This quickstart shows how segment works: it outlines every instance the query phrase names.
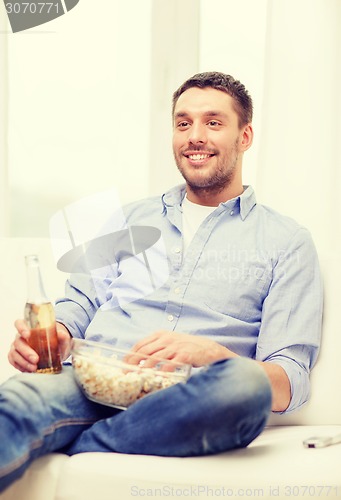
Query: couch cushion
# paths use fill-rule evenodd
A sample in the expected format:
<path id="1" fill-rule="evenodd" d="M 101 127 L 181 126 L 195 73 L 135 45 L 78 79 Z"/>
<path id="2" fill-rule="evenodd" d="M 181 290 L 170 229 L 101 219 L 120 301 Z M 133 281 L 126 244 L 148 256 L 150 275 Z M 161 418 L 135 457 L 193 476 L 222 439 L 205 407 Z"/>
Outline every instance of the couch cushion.
<path id="1" fill-rule="evenodd" d="M 56 500 L 82 500 L 99 498 L 103 500 L 111 500 L 115 498 L 122 500 L 140 497 L 164 498 L 199 497 L 206 498 L 219 496 L 235 498 L 241 496 L 268 498 L 309 498 L 314 497 L 331 499 L 341 495 L 341 476 L 340 472 L 341 454 L 341 444 L 321 449 L 305 449 L 301 441 L 313 435 L 334 435 L 341 432 L 341 426 L 323 427 L 280 426 L 268 428 L 247 448 L 208 457 L 176 458 L 120 454 L 86 453 L 72 456 L 66 464 L 57 489 Z"/>
<path id="2" fill-rule="evenodd" d="M 50 454 L 45 457 L 35 460 L 27 470 L 22 478 L 14 483 L 4 492 L 0 496 L 1 500 L 51 500 L 55 498 L 57 484 L 60 480 L 60 473 L 62 468 L 69 459 L 68 455 L 58 454 Z"/>

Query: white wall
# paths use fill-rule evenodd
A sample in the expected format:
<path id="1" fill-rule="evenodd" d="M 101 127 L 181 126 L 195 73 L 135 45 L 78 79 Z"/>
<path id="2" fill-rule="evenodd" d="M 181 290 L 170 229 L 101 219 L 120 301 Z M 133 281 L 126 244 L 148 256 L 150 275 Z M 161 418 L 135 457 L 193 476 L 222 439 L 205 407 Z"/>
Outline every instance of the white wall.
<path id="1" fill-rule="evenodd" d="M 47 234 L 49 216 L 66 203 L 88 194 L 116 186 L 123 202 L 148 195 L 149 116 L 151 0 L 105 0 L 90 2 L 83 0 L 67 14 L 49 23 L 27 31 L 8 35 L 9 58 L 9 161 L 8 165 L 11 185 L 12 234 L 38 236 Z"/>
<path id="2" fill-rule="evenodd" d="M 255 137 L 253 145 L 244 158 L 244 182 L 257 188 L 257 174 L 255 166 L 259 152 L 260 135 L 262 120 L 265 57 L 267 36 L 267 0 L 245 0 L 238 2 L 231 0 L 200 0 L 200 54 L 199 65 L 200 71 L 221 71 L 233 76 L 244 84 L 252 96 L 254 103 L 254 124 Z"/>
<path id="3" fill-rule="evenodd" d="M 9 209 L 8 204 L 9 200 L 7 187 L 8 183 L 7 157 L 8 151 L 7 137 L 8 109 L 7 101 L 8 97 L 7 64 L 7 37 L 5 33 L 7 26 L 7 21 L 5 17 L 0 15 L 0 73 L 1 77 L 0 84 L 0 235 L 8 234 L 9 230 Z"/>
<path id="4" fill-rule="evenodd" d="M 245 182 L 251 182 L 256 188 L 258 201 L 269 205 L 299 221 L 310 229 L 320 250 L 337 252 L 341 247 L 340 204 L 338 200 L 341 183 L 341 155 L 339 146 L 341 134 L 341 100 L 339 96 L 341 85 L 340 30 L 341 2 L 336 0 L 248 0 L 238 3 L 233 0 L 201 0 L 200 70 L 215 69 L 230 73 L 241 80 L 251 92 L 255 106 L 255 141 L 252 149 L 245 154 Z"/>
<path id="5" fill-rule="evenodd" d="M 341 84 L 341 60 L 340 56 L 341 38 L 340 26 L 341 14 L 341 4 L 338 0 L 288 1 L 273 2 L 269 20 L 271 28 L 267 53 L 265 88 L 266 99 L 263 104 L 263 122 L 258 169 L 261 182 L 259 193 L 263 200 L 301 221 L 310 229 L 321 251 L 336 251 L 336 244 L 341 251 L 341 236 L 339 192 L 341 187 L 341 159 L 340 150 L 341 124 L 340 120 L 341 102 L 339 95 Z"/>

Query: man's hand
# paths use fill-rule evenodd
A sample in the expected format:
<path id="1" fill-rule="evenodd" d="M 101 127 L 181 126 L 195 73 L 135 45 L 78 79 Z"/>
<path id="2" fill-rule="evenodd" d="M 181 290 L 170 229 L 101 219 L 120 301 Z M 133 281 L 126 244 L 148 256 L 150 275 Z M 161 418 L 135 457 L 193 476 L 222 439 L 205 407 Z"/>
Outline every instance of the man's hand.
<path id="1" fill-rule="evenodd" d="M 223 346 L 205 337 L 188 334 L 164 331 L 159 331 L 145 338 L 136 344 L 131 350 L 140 354 L 151 355 L 161 358 L 172 360 L 177 362 L 189 364 L 195 367 L 199 367 L 219 360 L 237 356 L 237 355 Z"/>
<path id="2" fill-rule="evenodd" d="M 199 367 L 219 360 L 226 359 L 238 356 L 237 354 L 210 339 L 201 336 L 164 331 L 159 331 L 145 338 L 136 344 L 131 350 L 140 356 L 129 356 L 128 362 L 139 363 L 142 354 L 147 355 L 155 355 L 155 357 L 167 359 L 183 363 L 189 364 L 195 367 Z M 282 367 L 274 363 L 254 361 L 264 368 L 272 387 L 273 402 L 272 411 L 284 411 L 289 405 L 291 396 L 290 383 L 285 371 Z"/>
<path id="3" fill-rule="evenodd" d="M 8 359 L 11 365 L 22 372 L 34 372 L 37 370 L 38 356 L 36 352 L 29 346 L 28 341 L 30 334 L 30 330 L 24 320 L 16 320 L 15 325 L 17 332 L 16 336 L 12 344 L 8 355 Z M 69 332 L 64 325 L 57 323 L 57 333 L 58 337 L 60 354 L 62 360 L 66 359 L 70 353 L 71 343 L 71 337 Z"/>

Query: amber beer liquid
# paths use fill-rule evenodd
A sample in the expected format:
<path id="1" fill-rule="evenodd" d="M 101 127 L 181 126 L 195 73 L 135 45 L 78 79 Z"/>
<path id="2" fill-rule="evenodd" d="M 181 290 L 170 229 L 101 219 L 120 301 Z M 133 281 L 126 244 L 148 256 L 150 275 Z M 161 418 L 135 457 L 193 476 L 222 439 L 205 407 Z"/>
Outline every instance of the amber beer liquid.
<path id="1" fill-rule="evenodd" d="M 28 343 L 36 352 L 39 357 L 37 372 L 42 373 L 56 374 L 61 372 L 62 369 L 60 357 L 56 327 L 55 316 L 53 306 L 46 296 L 41 277 L 38 257 L 35 255 L 30 255 L 25 258 L 26 262 L 28 285 L 28 298 L 24 312 L 25 320 L 30 329 L 30 336 Z"/>

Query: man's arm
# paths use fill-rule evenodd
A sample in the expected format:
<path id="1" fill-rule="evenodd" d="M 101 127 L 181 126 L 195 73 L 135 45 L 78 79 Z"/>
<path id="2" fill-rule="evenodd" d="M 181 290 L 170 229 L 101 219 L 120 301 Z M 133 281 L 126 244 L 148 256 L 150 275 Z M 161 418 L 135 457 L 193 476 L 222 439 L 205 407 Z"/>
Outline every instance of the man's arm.
<path id="1" fill-rule="evenodd" d="M 290 382 L 288 377 L 284 369 L 280 366 L 274 363 L 266 362 L 256 361 L 265 371 L 270 381 L 272 390 L 272 411 L 277 412 L 281 412 L 285 411 L 288 407 L 290 403 L 291 397 L 291 391 Z"/>
<path id="2" fill-rule="evenodd" d="M 221 360 L 239 356 L 237 354 L 212 340 L 204 337 L 188 334 L 164 331 L 159 331 L 145 338 L 133 347 L 132 351 L 150 355 L 155 354 L 163 358 L 190 364 L 195 367 L 203 366 Z M 273 411 L 284 411 L 289 405 L 291 396 L 290 383 L 285 371 L 281 366 L 268 362 L 260 362 L 256 361 L 265 371 L 271 384 L 273 401 L 272 408 Z"/>
<path id="3" fill-rule="evenodd" d="M 287 242 L 287 247 L 280 252 L 276 263 L 273 269 L 272 282 L 262 307 L 262 319 L 257 344 L 255 359 L 264 366 L 270 379 L 275 397 L 274 406 L 274 411 L 291 411 L 298 408 L 308 400 L 310 391 L 309 374 L 316 361 L 320 345 L 323 299 L 321 275 L 316 251 L 310 235 L 305 229 L 299 228 Z"/>

